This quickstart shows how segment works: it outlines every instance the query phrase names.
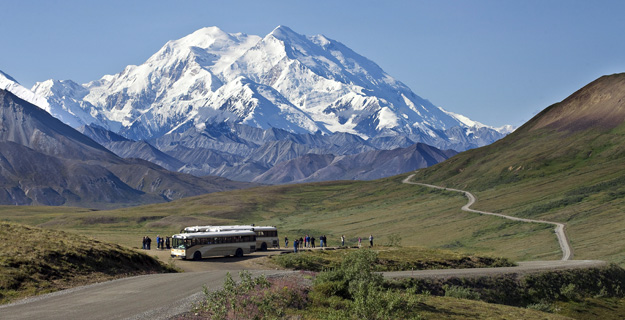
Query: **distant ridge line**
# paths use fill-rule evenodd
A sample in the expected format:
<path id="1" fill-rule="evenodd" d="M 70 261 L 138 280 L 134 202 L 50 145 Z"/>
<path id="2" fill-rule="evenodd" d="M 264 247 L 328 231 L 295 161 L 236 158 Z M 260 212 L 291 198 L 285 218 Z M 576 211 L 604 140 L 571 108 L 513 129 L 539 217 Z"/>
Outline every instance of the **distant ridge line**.
<path id="1" fill-rule="evenodd" d="M 563 261 L 571 260 L 573 256 L 572 250 L 568 239 L 565 232 L 565 224 L 561 223 L 542 220 L 528 219 L 515 217 L 497 213 L 486 212 L 472 209 L 469 207 L 476 202 L 476 197 L 468 191 L 443 187 L 422 183 L 413 182 L 409 181 L 416 175 L 412 174 L 402 181 L 403 183 L 423 186 L 438 189 L 463 193 L 468 199 L 467 204 L 462 207 L 461 210 L 485 215 L 490 215 L 500 217 L 511 220 L 532 223 L 538 223 L 554 225 L 555 227 L 554 231 L 557 237 L 563 255 L 561 259 Z"/>

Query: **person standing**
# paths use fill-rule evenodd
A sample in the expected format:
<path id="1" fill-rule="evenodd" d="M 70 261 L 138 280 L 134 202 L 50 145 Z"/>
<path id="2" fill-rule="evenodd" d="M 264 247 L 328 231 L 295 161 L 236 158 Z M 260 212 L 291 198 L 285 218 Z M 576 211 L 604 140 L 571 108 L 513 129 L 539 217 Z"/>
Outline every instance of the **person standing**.
<path id="1" fill-rule="evenodd" d="M 142 249 L 145 250 L 146 250 L 147 244 L 147 236 L 144 236 L 142 240 Z"/>
<path id="2" fill-rule="evenodd" d="M 341 246 L 344 247 L 345 245 L 345 237 L 343 234 L 341 237 Z"/>
<path id="3" fill-rule="evenodd" d="M 147 250 L 151 250 L 151 241 L 152 241 L 150 237 L 148 236 L 146 236 L 146 248 Z"/>
<path id="4" fill-rule="evenodd" d="M 358 240 L 358 246 L 360 249 L 361 245 L 361 237 L 359 237 Z"/>
<path id="5" fill-rule="evenodd" d="M 294 249 L 294 253 L 297 253 L 298 251 L 298 246 L 299 244 L 297 239 L 295 239 L 293 243 Z"/>
<path id="6" fill-rule="evenodd" d="M 324 236 L 322 236 L 324 235 L 320 236 L 320 248 L 323 248 L 324 246 Z"/>
<path id="7" fill-rule="evenodd" d="M 310 238 L 311 243 L 311 247 L 314 248 L 315 248 L 315 242 L 316 238 L 315 240 L 314 236 L 311 236 L 311 240 Z"/>
<path id="8" fill-rule="evenodd" d="M 370 233 L 369 241 L 370 243 L 370 247 L 373 247 L 373 237 Z"/>
<path id="9" fill-rule="evenodd" d="M 285 236 L 284 240 L 285 244 L 285 247 L 288 247 L 288 241 L 289 243 L 288 237 Z"/>
<path id="10" fill-rule="evenodd" d="M 170 238 L 168 237 L 165 238 L 165 243 L 166 249 L 168 249 L 169 251 L 170 247 Z"/>
<path id="11" fill-rule="evenodd" d="M 156 237 L 157 249 L 161 249 L 161 244 L 160 246 L 161 242 L 160 243 L 161 238 L 160 235 L 157 235 Z"/>
<path id="12" fill-rule="evenodd" d="M 299 247 L 302 248 L 303 248 L 303 241 L 304 241 L 302 237 L 300 237 L 299 240 Z"/>

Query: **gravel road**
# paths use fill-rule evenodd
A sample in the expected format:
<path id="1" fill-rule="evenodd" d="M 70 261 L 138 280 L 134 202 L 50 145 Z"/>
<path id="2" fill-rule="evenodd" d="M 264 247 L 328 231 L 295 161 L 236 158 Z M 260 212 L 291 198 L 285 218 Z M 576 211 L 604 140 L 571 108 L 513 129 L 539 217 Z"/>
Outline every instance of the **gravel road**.
<path id="1" fill-rule="evenodd" d="M 468 191 L 456 189 L 437 186 L 428 184 L 413 182 L 409 181 L 413 178 L 414 174 L 401 181 L 406 184 L 412 184 L 449 191 L 458 192 L 464 194 L 468 199 L 467 204 L 462 207 L 461 210 L 485 215 L 490 215 L 516 221 L 554 225 L 555 227 L 554 231 L 556 235 L 563 254 L 561 260 L 570 260 L 573 256 L 572 250 L 565 232 L 565 224 L 543 220 L 528 219 L 511 216 L 498 213 L 494 213 L 470 209 L 470 206 L 474 204 L 476 200 L 476 197 Z"/>
<path id="2" fill-rule="evenodd" d="M 201 261 L 177 261 L 175 265 L 192 272 L 147 275 L 126 278 L 70 289 L 22 300 L 12 304 L 0 306 L 0 319 L 56 319 L 61 320 L 78 319 L 165 319 L 190 310 L 193 303 L 202 298 L 202 291 L 205 284 L 210 289 L 218 289 L 222 288 L 227 271 L 236 279 L 240 270 L 248 269 L 253 276 L 291 273 L 293 271 L 275 270 L 256 270 L 252 261 L 255 257 L 263 257 L 264 252 L 237 260 L 233 258 L 225 258 L 205 259 Z M 158 252 L 152 249 L 152 253 L 157 255 L 168 254 L 167 251 Z"/>
<path id="3" fill-rule="evenodd" d="M 554 260 L 550 261 L 535 261 L 519 262 L 517 267 L 484 268 L 456 269 L 421 270 L 394 272 L 387 272 L 382 274 L 387 278 L 425 278 L 476 277 L 491 276 L 509 274 L 517 274 L 519 275 L 549 271 L 583 268 L 601 267 L 607 265 L 606 261 L 594 260 Z"/>

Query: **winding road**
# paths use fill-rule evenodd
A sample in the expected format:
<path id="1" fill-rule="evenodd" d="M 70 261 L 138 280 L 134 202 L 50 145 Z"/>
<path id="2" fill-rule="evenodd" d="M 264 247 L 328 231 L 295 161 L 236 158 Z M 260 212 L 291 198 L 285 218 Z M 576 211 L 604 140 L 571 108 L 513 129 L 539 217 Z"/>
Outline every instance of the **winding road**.
<path id="1" fill-rule="evenodd" d="M 272 270 L 254 262 L 256 258 L 272 254 L 280 254 L 281 250 L 272 250 L 266 253 L 255 253 L 241 259 L 229 258 L 221 258 L 205 259 L 199 262 L 191 261 L 176 262 L 177 266 L 187 272 L 174 274 L 157 274 L 125 278 L 66 290 L 22 300 L 6 305 L 0 305 L 0 319 L 107 319 L 168 319 L 173 316 L 190 310 L 193 303 L 201 300 L 204 285 L 213 291 L 222 287 L 225 275 L 229 270 L 236 280 L 239 270 L 250 270 L 253 276 L 285 274 L 294 271 Z M 430 270 L 426 270 L 382 273 L 387 278 L 413 277 L 422 278 L 476 277 L 506 274 L 523 274 L 565 269 L 598 267 L 606 265 L 605 261 L 589 260 L 571 260 L 572 251 L 565 233 L 565 224 L 540 220 L 526 219 L 469 209 L 476 199 L 474 195 L 466 191 L 412 182 L 413 174 L 402 181 L 407 184 L 411 184 L 463 193 L 468 199 L 468 203 L 461 209 L 465 211 L 496 216 L 517 221 L 554 225 L 563 255 L 561 260 L 520 262 L 517 267 Z M 162 261 L 167 261 L 168 251 L 151 251 L 151 255 L 156 254 Z"/>
<path id="2" fill-rule="evenodd" d="M 562 255 L 561 261 L 571 260 L 573 255 L 572 250 L 565 232 L 565 225 L 562 223 L 540 220 L 520 218 L 497 213 L 488 212 L 471 209 L 470 208 L 476 201 L 476 197 L 468 191 L 456 189 L 437 186 L 428 184 L 413 182 L 409 181 L 414 177 L 414 173 L 402 181 L 403 183 L 423 186 L 443 190 L 457 192 L 464 194 L 468 199 L 467 204 L 462 207 L 461 210 L 485 215 L 495 216 L 511 220 L 523 222 L 534 223 L 547 224 L 556 226 L 554 230 L 556 235 L 563 255 Z"/>

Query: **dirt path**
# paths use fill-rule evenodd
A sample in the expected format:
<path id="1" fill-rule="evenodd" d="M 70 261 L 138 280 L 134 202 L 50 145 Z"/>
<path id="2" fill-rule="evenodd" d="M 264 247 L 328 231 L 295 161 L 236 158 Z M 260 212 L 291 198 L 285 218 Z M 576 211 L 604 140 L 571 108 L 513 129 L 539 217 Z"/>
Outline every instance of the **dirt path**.
<path id="1" fill-rule="evenodd" d="M 428 184 L 413 182 L 409 181 L 414 177 L 414 173 L 402 181 L 403 183 L 423 186 L 438 189 L 463 193 L 468 199 L 467 204 L 462 207 L 461 210 L 485 215 L 491 215 L 511 220 L 532 223 L 537 223 L 553 225 L 556 226 L 554 230 L 558 239 L 563 255 L 561 260 L 564 261 L 569 260 L 573 257 L 572 250 L 565 232 L 565 224 L 561 223 L 542 220 L 528 219 L 515 217 L 497 213 L 493 213 L 471 209 L 469 207 L 475 203 L 476 199 L 474 195 L 467 191 L 456 189 L 437 186 Z"/>
<path id="2" fill-rule="evenodd" d="M 521 275 L 549 271 L 574 269 L 599 267 L 606 266 L 608 262 L 597 260 L 554 260 L 550 261 L 533 261 L 519 262 L 518 266 L 512 267 L 484 268 L 454 269 L 418 270 L 412 271 L 386 272 L 382 274 L 388 278 L 404 278 L 408 277 L 415 278 L 448 278 L 453 277 L 466 278 L 492 276 L 510 274 L 517 274 Z"/>

